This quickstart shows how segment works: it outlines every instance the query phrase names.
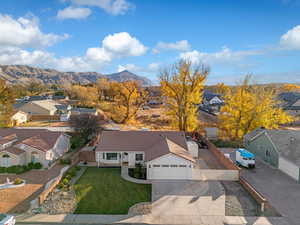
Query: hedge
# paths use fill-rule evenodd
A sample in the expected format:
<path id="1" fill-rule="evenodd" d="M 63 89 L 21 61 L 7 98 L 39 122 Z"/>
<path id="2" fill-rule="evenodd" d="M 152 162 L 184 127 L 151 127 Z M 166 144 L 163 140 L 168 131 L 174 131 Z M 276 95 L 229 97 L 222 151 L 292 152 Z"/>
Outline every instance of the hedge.
<path id="1" fill-rule="evenodd" d="M 0 173 L 9 173 L 20 174 L 31 170 L 32 169 L 40 169 L 42 168 L 42 164 L 40 163 L 30 163 L 27 165 L 18 165 L 7 167 L 0 167 Z"/>

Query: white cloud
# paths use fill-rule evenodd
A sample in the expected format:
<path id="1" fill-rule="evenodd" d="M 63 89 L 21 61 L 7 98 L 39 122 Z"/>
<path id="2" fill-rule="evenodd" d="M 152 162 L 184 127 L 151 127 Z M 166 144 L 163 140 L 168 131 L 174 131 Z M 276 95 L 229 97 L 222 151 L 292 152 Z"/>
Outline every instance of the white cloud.
<path id="1" fill-rule="evenodd" d="M 95 61 L 100 61 L 109 62 L 116 58 L 121 58 L 129 56 L 139 56 L 145 54 L 148 48 L 145 46 L 138 40 L 137 39 L 126 32 L 122 32 L 120 33 L 116 33 L 112 35 L 109 35 L 104 38 L 102 42 L 102 46 L 101 47 L 91 48 L 88 49 L 86 55 L 88 59 Z"/>
<path id="2" fill-rule="evenodd" d="M 46 51 L 38 50 L 33 50 L 31 51 L 23 49 L 19 47 L 11 46 L 0 46 L 0 64 L 21 64 L 51 68 L 52 68 L 64 71 L 85 71 L 98 70 L 112 62 L 112 60 L 129 56 L 138 56 L 145 53 L 147 49 L 144 45 L 139 42 L 136 38 L 132 37 L 127 33 L 116 33 L 116 34 L 105 36 L 100 47 L 88 48 L 84 56 L 64 57 L 57 57 L 53 54 Z M 118 41 L 118 44 L 114 43 Z"/>
<path id="3" fill-rule="evenodd" d="M 172 43 L 162 42 L 158 42 L 158 43 L 154 49 L 153 48 L 153 53 L 158 53 L 162 51 L 163 50 L 173 50 L 182 51 L 186 51 L 190 50 L 191 47 L 187 40 L 183 40 Z"/>
<path id="4" fill-rule="evenodd" d="M 91 6 L 98 7 L 104 10 L 108 13 L 114 15 L 121 15 L 125 14 L 128 10 L 133 9 L 135 6 L 131 3 L 125 0 L 68 0 L 70 1 L 74 4 L 78 5 Z"/>
<path id="5" fill-rule="evenodd" d="M 221 51 L 212 53 L 200 52 L 196 50 L 191 51 L 182 53 L 180 54 L 180 58 L 183 59 L 189 60 L 193 63 L 204 63 L 208 64 L 221 63 L 231 62 L 238 61 L 242 59 L 247 56 L 255 55 L 260 54 L 260 51 L 254 51 L 250 50 L 246 51 L 233 51 L 227 47 L 223 47 Z"/>
<path id="6" fill-rule="evenodd" d="M 281 36 L 280 43 L 281 47 L 288 49 L 295 50 L 299 50 L 300 48 L 300 25 L 299 25 L 297 26 L 296 26 L 290 30 L 288 30 L 285 34 Z"/>
<path id="7" fill-rule="evenodd" d="M 51 33 L 44 33 L 40 30 L 38 18 L 34 17 L 21 17 L 17 19 L 12 18 L 11 16 L 7 15 L 0 14 L 0 46 L 28 47 L 39 48 L 51 46 L 59 41 L 64 40 L 70 36 L 66 34 L 62 35 L 58 35 Z"/>
<path id="8" fill-rule="evenodd" d="M 117 55 L 117 54 L 121 56 L 137 56 L 142 55 L 147 52 L 147 47 L 146 47 L 138 40 L 134 37 L 130 36 L 130 34 L 126 32 L 120 32 L 122 33 L 118 33 L 111 35 L 106 36 L 102 42 L 103 46 L 104 49 Z"/>
<path id="9" fill-rule="evenodd" d="M 62 10 L 59 10 L 57 14 L 57 18 L 61 20 L 68 19 L 84 19 L 88 17 L 92 13 L 90 9 L 89 8 L 85 8 L 77 7 L 70 6 Z"/>

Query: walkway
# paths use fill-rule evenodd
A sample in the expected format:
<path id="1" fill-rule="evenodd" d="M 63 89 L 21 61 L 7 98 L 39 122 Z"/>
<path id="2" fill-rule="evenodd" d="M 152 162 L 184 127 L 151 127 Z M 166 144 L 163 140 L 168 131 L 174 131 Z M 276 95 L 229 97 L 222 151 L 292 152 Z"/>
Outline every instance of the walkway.
<path id="1" fill-rule="evenodd" d="M 147 180 L 136 179 L 129 176 L 128 171 L 128 167 L 126 166 L 122 166 L 121 169 L 121 177 L 126 180 L 134 183 L 143 184 L 151 184 L 151 181 Z"/>
<path id="2" fill-rule="evenodd" d="M 63 214 L 57 215 L 39 214 L 23 220 L 17 220 L 17 224 L 29 224 L 33 223 L 38 224 L 107 224 L 105 225 L 114 223 L 123 224 L 121 223 L 127 224 L 131 223 L 132 224 L 136 223 L 141 224 L 185 224 L 190 225 L 194 224 L 201 225 L 289 225 L 284 218 L 278 217 L 267 218 L 265 217 L 251 217 L 209 216 L 156 216 L 148 215 L 144 216 L 112 215 L 87 215 Z"/>

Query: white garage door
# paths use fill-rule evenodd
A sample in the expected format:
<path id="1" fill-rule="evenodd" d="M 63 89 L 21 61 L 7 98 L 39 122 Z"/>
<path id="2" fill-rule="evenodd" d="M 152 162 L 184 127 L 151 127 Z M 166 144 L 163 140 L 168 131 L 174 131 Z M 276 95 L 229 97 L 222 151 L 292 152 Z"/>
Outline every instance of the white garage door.
<path id="1" fill-rule="evenodd" d="M 290 162 L 285 159 L 281 157 L 279 159 L 279 169 L 288 175 L 293 178 L 297 181 L 299 180 L 299 167 Z"/>
<path id="2" fill-rule="evenodd" d="M 189 177 L 189 172 L 191 169 L 189 166 L 184 164 L 174 165 L 162 164 L 164 165 L 157 164 L 153 164 L 152 163 L 151 168 L 147 168 L 150 170 L 149 176 L 150 174 L 150 179 L 188 179 Z"/>

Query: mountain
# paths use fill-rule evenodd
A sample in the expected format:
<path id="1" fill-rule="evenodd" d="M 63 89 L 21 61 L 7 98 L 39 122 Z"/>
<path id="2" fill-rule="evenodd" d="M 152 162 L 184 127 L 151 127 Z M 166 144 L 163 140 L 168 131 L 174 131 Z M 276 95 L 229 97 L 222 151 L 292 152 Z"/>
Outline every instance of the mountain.
<path id="1" fill-rule="evenodd" d="M 111 74 L 105 75 L 100 73 L 94 72 L 62 72 L 52 69 L 44 69 L 23 65 L 0 65 L 0 78 L 5 80 L 9 83 L 14 84 L 19 84 L 26 83 L 30 81 L 34 81 L 41 82 L 45 84 L 51 84 L 74 83 L 87 84 L 96 82 L 100 78 L 108 78 L 119 82 L 129 80 L 135 80 L 141 82 L 142 86 L 147 86 L 151 84 L 150 80 L 146 78 L 132 73 L 126 70 L 118 73 Z"/>
<path id="2" fill-rule="evenodd" d="M 131 71 L 126 70 L 116 73 L 106 75 L 106 77 L 107 77 L 112 80 L 117 80 L 115 81 L 121 82 L 129 80 L 134 80 L 139 81 L 145 86 L 149 86 L 151 85 L 151 81 L 148 78 L 140 76 L 130 72 Z"/>

